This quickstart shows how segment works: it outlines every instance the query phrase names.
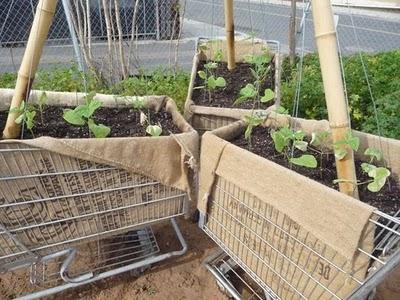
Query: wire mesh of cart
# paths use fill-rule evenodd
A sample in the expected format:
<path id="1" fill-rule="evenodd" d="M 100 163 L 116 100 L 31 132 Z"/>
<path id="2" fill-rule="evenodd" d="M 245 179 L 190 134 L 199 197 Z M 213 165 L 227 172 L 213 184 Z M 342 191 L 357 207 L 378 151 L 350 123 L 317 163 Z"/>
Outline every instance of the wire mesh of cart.
<path id="1" fill-rule="evenodd" d="M 356 255 L 365 260 L 367 265 L 367 274 L 360 272 L 349 272 L 346 267 L 347 261 L 342 261 L 337 253 L 292 221 L 289 215 L 285 215 L 237 186 L 218 175 L 214 183 L 214 188 L 209 198 L 207 215 L 201 214 L 199 225 L 219 246 L 230 257 L 260 286 L 271 299 L 365 299 L 400 263 L 400 210 L 393 217 L 376 210 L 368 222 L 375 228 L 373 237 L 374 242 L 372 251 L 363 249 L 363 241 L 360 241 Z"/>
<path id="2" fill-rule="evenodd" d="M 185 214 L 188 209 L 186 192 L 162 184 L 146 176 L 110 166 L 70 157 L 45 150 L 11 142 L 0 144 L 0 274 L 12 271 L 29 270 L 30 281 L 40 287 L 28 299 L 37 298 L 72 287 L 102 279 L 122 272 L 141 268 L 172 256 L 184 254 L 187 248 L 185 241 L 175 221 L 175 217 Z M 183 249 L 160 254 L 159 248 L 149 225 L 169 219 Z M 89 253 L 97 255 L 85 256 L 91 261 L 82 268 L 75 261 L 80 248 L 84 252 L 86 246 L 92 249 Z"/>
<path id="3" fill-rule="evenodd" d="M 268 295 L 264 291 L 238 264 L 223 251 L 220 249 L 205 259 L 204 264 L 216 279 L 217 284 L 219 287 L 227 296 L 236 300 L 263 300 L 270 299 Z"/>

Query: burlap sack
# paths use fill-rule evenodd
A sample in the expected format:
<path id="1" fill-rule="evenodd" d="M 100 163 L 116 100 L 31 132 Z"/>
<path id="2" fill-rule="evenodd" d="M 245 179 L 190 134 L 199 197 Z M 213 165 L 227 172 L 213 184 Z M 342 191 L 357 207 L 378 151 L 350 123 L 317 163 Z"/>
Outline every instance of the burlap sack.
<path id="1" fill-rule="evenodd" d="M 303 297 L 310 299 L 327 299 L 336 296 L 344 299 L 358 285 L 353 278 L 361 280 L 365 278 L 369 263 L 369 258 L 359 252 L 358 247 L 370 253 L 373 249 L 374 227 L 369 221 L 374 208 L 260 157 L 229 143 L 229 139 L 243 133 L 245 126 L 241 121 L 204 134 L 202 139 L 201 164 L 198 209 L 207 216 L 206 231 L 223 246 L 228 253 L 242 261 L 249 270 L 283 299 L 297 299 Z M 307 121 L 274 114 L 266 123 L 270 126 L 281 126 L 287 122 L 296 123 L 298 127 L 309 133 L 317 129 L 327 128 L 327 122 Z M 389 166 L 395 174 L 399 174 L 399 164 L 394 159 L 400 150 L 399 140 L 379 139 Z M 361 150 L 378 142 L 377 137 L 361 133 L 355 133 L 361 137 Z"/>
<path id="2" fill-rule="evenodd" d="M 198 135 L 179 113 L 174 102 L 169 98 L 162 96 L 150 96 L 142 98 L 148 108 L 157 111 L 162 109 L 171 114 L 174 122 L 182 133 L 154 138 L 150 137 L 87 139 L 60 139 L 45 137 L 28 140 L 10 140 L 0 141 L 0 150 L 15 149 L 37 148 L 41 151 L 26 151 L 22 150 L 10 152 L 0 151 L 0 178 L 19 177 L 0 181 L 0 224 L 12 233 L 19 242 L 30 249 L 40 248 L 45 253 L 52 245 L 67 242 L 78 242 L 105 232 L 115 232 L 184 213 L 186 206 L 185 202 L 186 194 L 194 198 L 194 188 L 193 175 L 196 170 L 198 151 Z M 47 92 L 48 105 L 77 105 L 84 101 L 83 94 Z M 0 228 L 0 258 L 18 253 L 24 249 Z M 130 105 L 125 100 L 136 100 L 97 94 L 96 98 L 101 99 L 104 106 Z M 6 91 L 9 95 L 2 98 L 3 109 L 9 104 L 13 94 Z M 42 92 L 34 91 L 31 101 L 36 101 Z M 34 174 L 42 176 L 26 177 Z M 98 172 L 92 169 L 103 169 Z M 23 258 L 25 251 L 19 258 Z M 17 204 L 22 201 L 26 204 Z M 72 197 L 67 195 L 80 195 Z"/>
<path id="3" fill-rule="evenodd" d="M 184 116 L 200 134 L 208 130 L 215 129 L 232 123 L 246 115 L 250 114 L 251 110 L 247 109 L 231 108 L 226 108 L 208 107 L 196 105 L 192 99 L 193 91 L 197 74 L 197 70 L 199 62 L 205 60 L 214 58 L 218 50 L 222 50 L 223 56 L 223 61 L 226 61 L 227 55 L 227 48 L 225 40 L 212 40 L 205 42 L 203 41 L 198 43 L 207 45 L 207 49 L 199 50 L 194 56 L 187 98 L 185 104 Z M 272 49 L 267 42 L 259 39 L 242 39 L 235 40 L 235 58 L 236 62 L 243 62 L 246 55 L 254 53 L 255 54 L 262 53 L 263 49 L 266 48 L 275 53 L 274 59 L 275 69 L 275 104 L 279 106 L 280 98 L 280 94 L 281 58 L 278 49 Z"/>

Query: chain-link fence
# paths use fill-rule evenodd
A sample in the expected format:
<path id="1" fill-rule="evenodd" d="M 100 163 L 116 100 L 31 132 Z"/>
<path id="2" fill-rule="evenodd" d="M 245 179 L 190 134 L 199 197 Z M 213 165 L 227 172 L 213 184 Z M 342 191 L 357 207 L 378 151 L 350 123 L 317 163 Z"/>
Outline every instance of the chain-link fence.
<path id="1" fill-rule="evenodd" d="M 153 69 L 159 66 L 164 67 L 190 69 L 197 37 L 208 37 L 213 38 L 224 35 L 224 23 L 223 0 L 64 0 L 60 0 L 41 62 L 41 68 L 57 65 L 68 66 L 80 57 L 86 66 L 97 69 L 104 76 L 117 80 L 136 73 L 141 69 Z M 400 48 L 400 19 L 395 11 L 365 10 L 343 7 L 335 7 L 339 40 L 343 53 L 347 54 L 359 51 L 376 52 Z M 290 13 L 290 1 L 278 0 L 235 0 L 234 5 L 235 30 L 239 34 L 253 34 L 260 38 L 280 41 L 283 52 L 288 52 L 288 32 Z M 38 0 L 1 0 L 0 5 L 0 72 L 17 71 L 22 57 Z M 304 31 L 304 51 L 315 52 L 312 16 L 306 1 L 299 1 L 297 9 L 297 51 L 301 50 Z M 79 46 L 79 51 L 74 51 L 73 42 L 73 34 Z M 70 25 L 65 13 L 65 8 L 70 17 Z M 72 36 L 68 25 L 74 30 Z"/>

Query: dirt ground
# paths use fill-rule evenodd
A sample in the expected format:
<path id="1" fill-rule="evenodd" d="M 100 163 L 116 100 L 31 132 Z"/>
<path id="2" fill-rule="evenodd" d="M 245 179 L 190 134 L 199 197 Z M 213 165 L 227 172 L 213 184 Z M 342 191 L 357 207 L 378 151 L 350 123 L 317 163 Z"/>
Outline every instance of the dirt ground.
<path id="1" fill-rule="evenodd" d="M 195 222 L 180 217 L 178 223 L 188 245 L 188 250 L 185 255 L 167 260 L 154 265 L 138 277 L 128 272 L 111 278 L 94 283 L 50 297 L 50 299 L 62 299 L 71 300 L 75 299 L 94 300 L 113 300 L 150 299 L 154 300 L 161 299 L 228 299 L 219 289 L 214 278 L 202 264 L 205 258 L 218 249 L 216 245 L 198 228 Z M 28 283 L 25 279 L 8 276 L 0 276 L 0 299 L 10 299 L 23 294 L 23 289 L 27 287 Z M 172 228 L 168 223 L 152 226 L 162 252 L 167 251 L 180 250 L 179 245 Z"/>
<path id="2" fill-rule="evenodd" d="M 167 261 L 161 262 L 153 267 L 138 278 L 126 274 L 121 275 L 116 278 L 103 281 L 74 292 L 65 293 L 61 295 L 61 299 L 108 300 L 114 299 L 123 300 L 139 299 L 143 300 L 150 299 L 154 300 L 159 299 L 172 299 L 176 300 L 191 299 L 228 299 L 219 289 L 213 277 L 202 264 L 205 258 L 217 250 L 217 246 L 197 227 L 197 224 L 187 220 L 179 219 L 179 226 L 184 236 L 189 248 L 186 254 L 178 258 L 172 258 Z M 172 229 L 167 223 L 162 226 L 157 226 L 153 228 L 162 251 L 166 248 L 179 250 L 179 246 Z"/>

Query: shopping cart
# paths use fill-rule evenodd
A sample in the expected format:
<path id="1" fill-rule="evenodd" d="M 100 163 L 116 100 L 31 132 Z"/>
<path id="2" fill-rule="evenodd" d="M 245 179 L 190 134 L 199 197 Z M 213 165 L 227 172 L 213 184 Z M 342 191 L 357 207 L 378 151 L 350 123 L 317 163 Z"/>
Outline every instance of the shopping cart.
<path id="1" fill-rule="evenodd" d="M 269 296 L 264 291 L 238 264 L 223 251 L 219 249 L 205 260 L 204 264 L 209 271 L 213 274 L 219 287 L 227 296 L 236 300 L 270 300 Z"/>
<path id="2" fill-rule="evenodd" d="M 386 276 L 400 264 L 400 210 L 393 217 L 376 210 L 368 222 L 375 227 L 373 251 L 363 249 L 364 242 L 360 241 L 357 255 L 366 260 L 368 264 L 368 273 L 350 272 L 345 268 L 347 261 L 340 261 L 338 253 L 330 249 L 325 245 L 291 220 L 290 216 L 285 215 L 263 202 L 244 190 L 219 176 L 216 176 L 213 190 L 209 198 L 207 214 L 200 214 L 199 226 L 217 243 L 219 247 L 259 285 L 270 299 L 365 299 Z M 223 281 L 224 275 L 219 269 L 217 273 L 215 268 L 209 268 L 218 279 Z M 352 287 L 352 291 L 346 290 L 345 286 Z M 239 294 L 235 299 L 242 299 Z M 224 267 L 233 265 L 225 263 Z"/>
<path id="3" fill-rule="evenodd" d="M 164 185 L 148 177 L 106 165 L 65 156 L 49 151 L 12 142 L 2 142 L 0 146 L 0 270 L 0 276 L 12 276 L 9 272 L 29 272 L 30 281 L 36 288 L 30 288 L 26 299 L 38 298 L 131 270 L 142 270 L 149 265 L 186 252 L 187 245 L 174 218 L 186 213 L 188 208 L 186 193 L 175 188 Z M 160 251 L 150 225 L 166 220 L 170 220 L 182 249 L 164 253 Z M 87 263 L 83 263 L 78 257 L 83 257 Z"/>

